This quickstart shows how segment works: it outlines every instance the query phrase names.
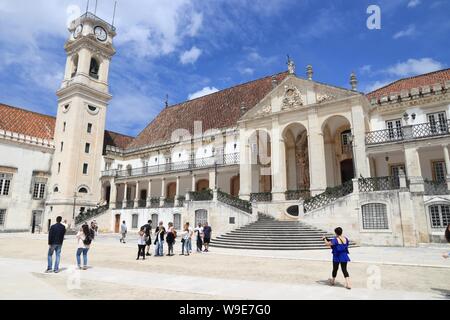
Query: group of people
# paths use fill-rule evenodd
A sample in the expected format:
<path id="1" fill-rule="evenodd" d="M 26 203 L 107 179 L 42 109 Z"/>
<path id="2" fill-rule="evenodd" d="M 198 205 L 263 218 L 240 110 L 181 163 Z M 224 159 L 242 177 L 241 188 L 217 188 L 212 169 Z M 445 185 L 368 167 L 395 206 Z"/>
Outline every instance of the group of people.
<path id="1" fill-rule="evenodd" d="M 59 268 L 61 252 L 66 232 L 66 226 L 62 223 L 62 217 L 57 217 L 56 224 L 52 225 L 49 231 L 48 238 L 48 243 L 49 247 L 48 252 L 48 265 L 45 273 L 50 273 L 52 272 L 57 273 L 61 270 Z M 78 268 L 86 271 L 88 262 L 87 255 L 96 234 L 96 224 L 91 224 L 91 228 L 87 223 L 83 224 L 76 236 L 77 244 L 76 259 Z M 55 262 L 53 266 L 53 255 L 56 254 Z M 81 254 L 83 257 L 83 265 L 81 262 Z"/>
<path id="2" fill-rule="evenodd" d="M 211 238 L 212 230 L 206 221 L 203 225 L 200 222 L 195 229 L 192 229 L 189 222 L 184 224 L 184 225 L 180 235 L 181 241 L 181 255 L 189 256 L 192 252 L 192 240 L 195 240 L 197 253 L 208 252 Z M 178 233 L 172 222 L 168 223 L 167 230 L 162 220 L 155 229 L 154 234 L 154 256 L 164 256 L 164 243 L 167 243 L 167 256 L 174 256 L 174 246 L 178 237 Z M 136 260 L 143 259 L 147 256 L 151 256 L 150 250 L 152 243 L 152 220 L 148 220 L 147 224 L 143 225 L 139 230 L 137 243 L 138 247 L 138 251 Z M 128 230 L 125 220 L 123 221 L 120 228 L 121 235 L 120 242 L 125 244 Z"/>

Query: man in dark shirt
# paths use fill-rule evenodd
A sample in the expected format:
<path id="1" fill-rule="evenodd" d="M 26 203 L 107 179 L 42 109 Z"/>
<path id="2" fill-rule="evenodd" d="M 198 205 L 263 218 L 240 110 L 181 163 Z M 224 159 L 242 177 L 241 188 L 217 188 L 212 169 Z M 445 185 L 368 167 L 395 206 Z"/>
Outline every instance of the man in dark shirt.
<path id="1" fill-rule="evenodd" d="M 146 256 L 151 256 L 150 250 L 151 244 L 151 236 L 152 220 L 148 220 L 148 223 L 143 226 L 146 238 L 146 243 L 147 249 Z"/>
<path id="2" fill-rule="evenodd" d="M 209 226 L 207 222 L 205 222 L 203 229 L 204 238 L 203 241 L 205 248 L 204 252 L 208 252 L 209 250 L 209 245 L 211 238 L 212 230 L 210 226 Z"/>
<path id="3" fill-rule="evenodd" d="M 49 231 L 48 238 L 48 243 L 49 247 L 48 254 L 48 266 L 46 272 L 49 273 L 53 271 L 57 274 L 59 271 L 60 256 L 66 230 L 65 226 L 62 223 L 61 225 L 62 217 L 58 216 L 56 220 L 57 222 L 56 224 L 52 225 Z M 53 259 L 52 259 L 54 251 L 56 254 L 56 258 L 55 262 L 54 269 L 52 270 Z"/>

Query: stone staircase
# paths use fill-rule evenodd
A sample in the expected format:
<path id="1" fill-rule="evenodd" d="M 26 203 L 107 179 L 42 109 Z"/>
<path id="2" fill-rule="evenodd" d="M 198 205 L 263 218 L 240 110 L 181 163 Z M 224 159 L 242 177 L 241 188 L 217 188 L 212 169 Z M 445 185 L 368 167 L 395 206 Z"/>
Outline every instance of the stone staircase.
<path id="1" fill-rule="evenodd" d="M 325 249 L 330 249 L 323 243 L 322 236 L 332 237 L 332 234 L 303 223 L 295 221 L 279 221 L 264 215 L 260 215 L 258 221 L 223 235 L 211 240 L 211 247 L 225 248 L 244 249 L 273 250 L 302 250 Z M 355 246 L 352 242 L 350 246 Z"/>

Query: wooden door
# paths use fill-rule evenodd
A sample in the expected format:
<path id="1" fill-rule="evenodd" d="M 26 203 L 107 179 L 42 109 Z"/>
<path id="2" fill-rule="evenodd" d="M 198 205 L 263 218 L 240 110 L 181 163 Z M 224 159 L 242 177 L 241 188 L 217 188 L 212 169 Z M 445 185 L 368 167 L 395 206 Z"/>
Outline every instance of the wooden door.
<path id="1" fill-rule="evenodd" d="M 116 214 L 118 215 L 115 215 L 115 233 L 119 233 L 120 231 L 120 216 L 121 218 L 120 214 Z"/>

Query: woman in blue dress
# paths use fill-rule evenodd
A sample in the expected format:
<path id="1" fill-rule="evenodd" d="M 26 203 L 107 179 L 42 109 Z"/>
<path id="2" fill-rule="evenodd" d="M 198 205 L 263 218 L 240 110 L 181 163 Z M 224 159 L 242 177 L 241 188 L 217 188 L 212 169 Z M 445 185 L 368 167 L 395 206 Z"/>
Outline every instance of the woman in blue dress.
<path id="1" fill-rule="evenodd" d="M 326 245 L 332 249 L 333 259 L 333 264 L 332 279 L 330 279 L 330 285 L 334 286 L 338 270 L 340 265 L 345 278 L 346 284 L 344 288 L 351 289 L 350 279 L 349 274 L 347 270 L 347 263 L 350 261 L 348 248 L 349 244 L 349 240 L 342 235 L 343 231 L 341 227 L 339 227 L 334 230 L 336 235 L 334 238 L 330 240 L 325 237 L 323 239 Z"/>

